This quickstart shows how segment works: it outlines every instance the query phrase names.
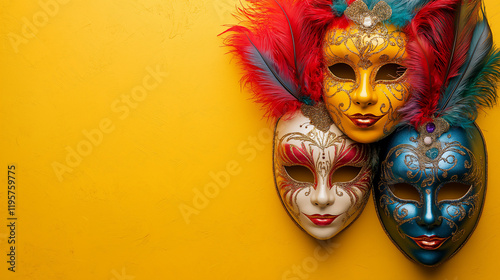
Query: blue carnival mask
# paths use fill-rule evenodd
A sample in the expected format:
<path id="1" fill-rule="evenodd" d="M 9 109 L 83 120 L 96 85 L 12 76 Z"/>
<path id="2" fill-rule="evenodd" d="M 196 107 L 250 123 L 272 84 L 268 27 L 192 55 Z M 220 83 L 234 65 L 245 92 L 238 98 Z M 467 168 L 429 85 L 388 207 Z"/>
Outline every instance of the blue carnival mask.
<path id="1" fill-rule="evenodd" d="M 380 158 L 381 162 L 378 186 L 374 188 L 374 197 L 379 218 L 387 234 L 395 244 L 406 256 L 419 263 L 430 266 L 439 264 L 453 255 L 463 246 L 477 225 L 484 202 L 486 187 L 486 156 L 484 140 L 478 128 L 474 126 L 466 130 L 459 127 L 451 127 L 442 119 L 436 119 L 419 127 L 417 132 L 413 127 L 400 128 L 381 143 Z"/>

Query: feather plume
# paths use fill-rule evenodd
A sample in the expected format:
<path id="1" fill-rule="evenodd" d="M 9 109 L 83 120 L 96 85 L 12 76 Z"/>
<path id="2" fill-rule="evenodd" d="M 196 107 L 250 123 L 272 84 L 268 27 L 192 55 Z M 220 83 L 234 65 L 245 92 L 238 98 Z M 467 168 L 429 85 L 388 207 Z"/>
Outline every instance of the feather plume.
<path id="1" fill-rule="evenodd" d="M 389 23 L 394 25 L 399 28 L 406 26 L 413 18 L 414 14 L 422 7 L 426 4 L 432 0 L 385 0 L 386 3 L 391 7 L 392 11 L 392 15 Z M 364 0 L 364 1 L 370 9 L 371 9 L 381 0 Z"/>
<path id="2" fill-rule="evenodd" d="M 256 102 L 262 103 L 268 117 L 279 117 L 285 113 L 299 108 L 302 103 L 311 105 L 321 99 L 321 93 L 316 84 L 316 75 L 310 74 L 318 71 L 313 68 L 317 63 L 310 53 L 310 48 L 305 42 L 311 43 L 313 40 L 302 40 L 303 20 L 300 2 L 292 0 L 249 0 L 250 5 L 239 9 L 240 24 L 231 27 L 222 34 L 228 33 L 224 44 L 231 48 L 231 52 L 237 57 L 244 71 L 242 82 L 252 90 Z"/>
<path id="3" fill-rule="evenodd" d="M 487 20 L 485 19 L 477 23 L 472 33 L 472 37 L 466 59 L 459 70 L 459 74 L 454 77 L 450 82 L 443 95 L 438 105 L 437 115 L 443 117 L 453 125 L 460 125 L 464 126 L 468 125 L 474 121 L 477 115 L 477 107 L 490 106 L 495 102 L 496 94 L 492 96 L 490 91 L 486 90 L 484 93 L 471 88 L 478 82 L 477 78 L 482 76 L 486 73 L 491 72 L 484 77 L 495 80 L 495 65 L 497 65 L 495 52 L 492 53 L 492 49 L 493 43 L 490 29 Z M 486 64 L 489 67 L 485 68 Z"/>
<path id="4" fill-rule="evenodd" d="M 493 45 L 490 28 L 482 10 L 481 1 L 477 0 L 438 0 L 427 5 L 416 15 L 408 30 L 410 41 L 407 48 L 409 56 L 408 66 L 412 88 L 412 96 L 405 106 L 400 111 L 404 122 L 409 122 L 413 125 L 418 126 L 434 117 L 442 117 L 451 125 L 466 127 L 472 124 L 477 116 L 477 110 L 481 107 L 492 106 L 496 101 L 497 96 L 496 91 L 497 82 L 500 77 L 500 56 L 497 51 L 491 50 Z"/>
<path id="5" fill-rule="evenodd" d="M 384 0 L 390 6 L 392 10 L 392 14 L 391 18 L 388 23 L 392 24 L 399 28 L 406 26 L 412 19 L 414 15 L 419 9 L 432 0 Z M 331 10 L 338 16 L 341 16 L 345 10 L 354 0 L 332 0 L 330 6 Z M 371 9 L 381 0 L 362 0 Z"/>
<path id="6" fill-rule="evenodd" d="M 477 117 L 478 108 L 491 107 L 496 104 L 497 96 L 496 90 L 498 82 L 500 78 L 500 56 L 499 51 L 492 46 L 491 30 L 486 19 L 484 19 L 476 26 L 467 59 L 460 71 L 460 75 L 454 78 L 445 92 L 444 98 L 440 101 L 438 114 L 452 125 L 466 127 L 471 125 Z"/>
<path id="7" fill-rule="evenodd" d="M 402 121 L 411 123 L 416 126 L 425 121 L 429 121 L 436 111 L 439 99 L 441 95 L 441 91 L 449 76 L 454 74 L 450 69 L 451 57 L 459 58 L 459 53 L 454 54 L 451 50 L 455 37 L 454 24 L 457 4 L 460 0 L 437 0 L 423 7 L 416 15 L 411 23 L 405 30 L 410 39 L 407 48 L 408 55 L 407 64 L 410 84 L 412 85 L 412 94 L 406 105 L 399 110 L 402 116 Z"/>
<path id="8" fill-rule="evenodd" d="M 398 27 L 403 27 L 407 25 L 413 18 L 416 12 L 431 0 L 402 0 L 404 1 L 398 0 L 386 1 L 391 7 L 392 11 L 392 15 L 390 20 L 391 24 L 393 24 Z"/>

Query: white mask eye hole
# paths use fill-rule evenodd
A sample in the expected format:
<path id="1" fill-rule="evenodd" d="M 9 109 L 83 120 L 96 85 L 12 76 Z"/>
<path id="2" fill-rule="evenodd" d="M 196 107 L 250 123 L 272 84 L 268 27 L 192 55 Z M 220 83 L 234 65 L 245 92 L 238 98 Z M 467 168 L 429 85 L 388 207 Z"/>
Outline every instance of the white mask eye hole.
<path id="1" fill-rule="evenodd" d="M 345 63 L 336 63 L 328 67 L 330 72 L 336 77 L 340 79 L 350 80 L 355 81 L 356 79 L 356 74 L 353 68 L 349 65 Z"/>
<path id="2" fill-rule="evenodd" d="M 470 185 L 465 184 L 456 182 L 445 183 L 440 189 L 439 188 L 437 200 L 440 202 L 446 200 L 458 200 L 460 199 L 467 194 L 472 186 Z"/>
<path id="3" fill-rule="evenodd" d="M 304 166 L 300 165 L 293 165 L 291 166 L 284 166 L 285 169 L 288 175 L 293 179 L 299 182 L 305 182 L 314 183 L 315 179 L 314 175 L 310 169 Z"/>
<path id="4" fill-rule="evenodd" d="M 379 68 L 376 75 L 375 80 L 376 81 L 393 81 L 398 79 L 403 76 L 406 72 L 407 68 L 402 65 L 394 63 L 388 63 Z"/>
<path id="5" fill-rule="evenodd" d="M 412 200 L 418 202 L 420 201 L 420 194 L 418 190 L 416 188 L 409 184 L 405 183 L 399 183 L 391 185 L 389 187 L 392 193 L 398 198 L 404 200 Z"/>
<path id="6" fill-rule="evenodd" d="M 334 171 L 334 172 L 331 176 L 330 180 L 332 184 L 342 182 L 347 182 L 351 181 L 358 176 L 362 168 L 361 167 L 349 166 L 344 166 Z"/>

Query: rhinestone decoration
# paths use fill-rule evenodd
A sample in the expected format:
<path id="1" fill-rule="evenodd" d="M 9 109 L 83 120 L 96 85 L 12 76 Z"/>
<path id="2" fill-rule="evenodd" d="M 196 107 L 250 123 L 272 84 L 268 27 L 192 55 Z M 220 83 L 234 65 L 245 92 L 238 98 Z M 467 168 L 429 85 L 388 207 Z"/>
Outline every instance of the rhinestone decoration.
<path id="1" fill-rule="evenodd" d="M 428 124 L 427 122 L 426 129 L 428 133 L 432 133 L 434 132 L 436 127 L 434 123 L 433 122 L 429 122 Z"/>

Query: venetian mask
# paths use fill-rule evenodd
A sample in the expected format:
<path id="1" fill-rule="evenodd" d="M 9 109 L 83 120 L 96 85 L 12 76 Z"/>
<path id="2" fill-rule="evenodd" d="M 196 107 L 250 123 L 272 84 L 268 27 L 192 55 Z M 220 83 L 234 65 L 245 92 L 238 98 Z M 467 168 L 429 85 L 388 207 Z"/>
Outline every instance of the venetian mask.
<path id="1" fill-rule="evenodd" d="M 450 127 L 446 121 L 438 118 L 421 126 L 417 131 L 411 127 L 399 129 L 381 143 L 381 173 L 378 184 L 373 190 L 378 214 L 385 231 L 399 249 L 412 260 L 425 265 L 437 265 L 451 256 L 459 250 L 471 235 L 478 222 L 484 201 L 486 186 L 486 157 L 484 140 L 478 128 L 474 126 L 468 130 L 458 127 Z"/>
<path id="2" fill-rule="evenodd" d="M 371 143 L 379 140 L 388 135 L 399 121 L 398 110 L 407 100 L 409 93 L 405 63 L 407 38 L 405 34 L 392 25 L 385 25 L 380 22 L 374 22 L 370 16 L 363 17 L 350 10 L 358 11 L 353 3 L 346 12 L 346 16 L 354 22 L 346 29 L 334 28 L 328 31 L 324 40 L 324 57 L 326 61 L 326 66 L 323 85 L 324 91 L 324 98 L 329 112 L 337 127 L 353 140 L 362 143 Z M 384 19 L 381 15 L 372 17 Z M 360 5 L 365 5 L 361 1 L 357 1 Z"/>
<path id="3" fill-rule="evenodd" d="M 367 201 L 370 192 L 372 175 L 371 163 L 372 153 L 368 145 L 357 143 L 345 136 L 332 122 L 324 107 L 303 105 L 301 112 L 285 115 L 278 122 L 275 129 L 273 159 L 275 183 L 283 204 L 290 215 L 298 225 L 313 237 L 323 240 L 331 238 L 351 223 L 362 211 Z"/>

